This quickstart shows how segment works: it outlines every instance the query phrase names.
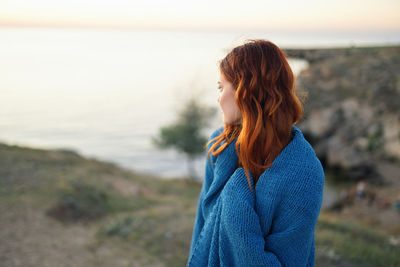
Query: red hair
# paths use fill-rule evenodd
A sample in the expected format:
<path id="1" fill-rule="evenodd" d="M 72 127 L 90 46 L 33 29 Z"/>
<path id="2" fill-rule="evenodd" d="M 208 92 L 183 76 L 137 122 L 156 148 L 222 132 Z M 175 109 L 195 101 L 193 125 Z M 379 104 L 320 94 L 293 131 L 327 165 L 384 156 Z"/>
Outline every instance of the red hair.
<path id="1" fill-rule="evenodd" d="M 271 166 L 275 158 L 290 141 L 290 136 L 292 125 L 298 122 L 303 117 L 303 106 L 295 92 L 295 78 L 286 58 L 286 54 L 278 46 L 267 40 L 247 40 L 245 43 L 232 49 L 219 63 L 220 71 L 235 89 L 235 100 L 242 116 L 240 124 L 225 125 L 224 130 L 220 135 L 212 139 L 206 144 L 206 148 L 211 142 L 216 141 L 211 147 L 207 155 L 208 161 L 210 153 L 217 156 L 237 137 L 236 148 L 238 159 L 238 167 L 243 167 L 251 190 L 253 190 L 250 183 L 249 170 L 254 180 L 254 187 L 260 175 Z M 214 151 L 223 140 L 227 141 L 215 151 Z"/>

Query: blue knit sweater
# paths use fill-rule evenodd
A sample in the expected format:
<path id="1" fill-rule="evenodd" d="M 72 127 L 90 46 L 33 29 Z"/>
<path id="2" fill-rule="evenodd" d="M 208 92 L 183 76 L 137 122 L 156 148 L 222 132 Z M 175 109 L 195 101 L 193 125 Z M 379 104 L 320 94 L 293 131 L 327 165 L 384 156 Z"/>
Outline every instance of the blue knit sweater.
<path id="1" fill-rule="evenodd" d="M 236 140 L 230 144 L 217 156 L 210 155 L 210 160 L 214 165 L 206 161 L 205 177 L 199 198 L 189 257 L 187 266 L 297 266 L 314 266 L 315 260 L 315 240 L 314 233 L 323 199 L 324 171 L 320 162 L 311 146 L 304 137 L 300 129 L 293 125 L 291 133 L 292 138 L 289 143 L 274 160 L 271 167 L 262 173 L 255 187 L 255 193 L 251 191 L 243 168 L 236 168 L 238 160 L 235 148 Z M 220 134 L 224 128 L 222 126 L 211 134 L 210 139 Z M 212 144 L 207 147 L 208 152 Z"/>

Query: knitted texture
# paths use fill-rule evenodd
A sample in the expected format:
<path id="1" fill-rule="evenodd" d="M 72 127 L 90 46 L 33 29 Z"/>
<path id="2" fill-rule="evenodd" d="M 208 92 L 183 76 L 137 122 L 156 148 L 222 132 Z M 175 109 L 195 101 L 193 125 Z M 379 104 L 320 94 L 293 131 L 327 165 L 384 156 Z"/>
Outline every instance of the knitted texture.
<path id="1" fill-rule="evenodd" d="M 197 212 L 193 232 L 189 257 L 187 266 L 294 266 L 315 266 L 315 242 L 314 233 L 323 200 L 324 170 L 312 147 L 304 137 L 300 129 L 293 125 L 291 132 L 292 138 L 289 143 L 274 160 L 271 167 L 262 173 L 253 193 L 250 188 L 243 168 L 237 168 L 238 159 L 235 148 L 236 140 L 230 144 L 217 156 L 210 155 L 211 165 L 206 159 L 205 176 L 197 206 Z M 214 138 L 222 132 L 223 126 L 211 134 L 210 139 Z M 207 148 L 208 153 L 212 143 Z M 253 179 L 250 175 L 253 189 Z"/>

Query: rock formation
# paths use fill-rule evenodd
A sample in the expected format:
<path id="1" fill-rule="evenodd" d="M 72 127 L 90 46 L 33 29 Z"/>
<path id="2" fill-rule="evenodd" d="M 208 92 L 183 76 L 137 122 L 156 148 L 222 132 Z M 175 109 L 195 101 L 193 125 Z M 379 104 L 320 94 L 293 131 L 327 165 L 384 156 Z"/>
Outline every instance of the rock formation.
<path id="1" fill-rule="evenodd" d="M 337 172 L 339 176 L 355 180 L 370 179 L 374 182 L 379 182 L 379 175 L 375 172 L 377 161 L 382 159 L 400 162 L 400 46 L 393 46 L 389 47 L 358 47 L 327 49 L 286 49 L 287 57 L 306 59 L 310 65 L 297 76 L 296 87 L 307 93 L 304 117 L 298 124 L 306 137 L 313 145 L 319 158 L 326 167 Z"/>

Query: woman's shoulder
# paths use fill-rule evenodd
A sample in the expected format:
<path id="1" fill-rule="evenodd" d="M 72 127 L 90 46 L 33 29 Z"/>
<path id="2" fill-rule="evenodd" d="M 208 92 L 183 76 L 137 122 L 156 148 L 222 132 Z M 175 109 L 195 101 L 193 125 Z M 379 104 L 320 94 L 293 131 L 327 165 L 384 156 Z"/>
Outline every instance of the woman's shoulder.
<path id="1" fill-rule="evenodd" d="M 293 126 L 292 131 L 294 136 L 291 142 L 277 157 L 273 162 L 271 166 L 262 173 L 257 184 L 260 189 L 263 187 L 270 187 L 271 183 L 285 185 L 279 188 L 296 187 L 300 184 L 319 185 L 323 185 L 324 183 L 325 176 L 323 167 L 314 150 L 308 141 L 304 137 L 299 127 Z"/>

